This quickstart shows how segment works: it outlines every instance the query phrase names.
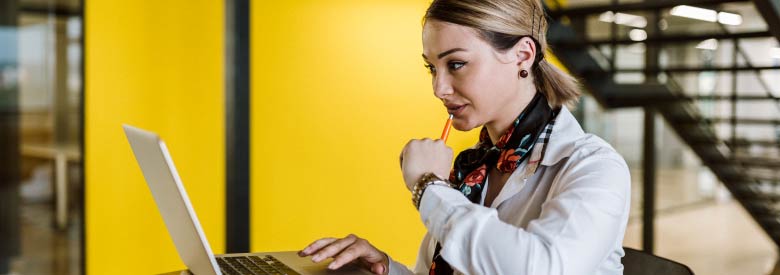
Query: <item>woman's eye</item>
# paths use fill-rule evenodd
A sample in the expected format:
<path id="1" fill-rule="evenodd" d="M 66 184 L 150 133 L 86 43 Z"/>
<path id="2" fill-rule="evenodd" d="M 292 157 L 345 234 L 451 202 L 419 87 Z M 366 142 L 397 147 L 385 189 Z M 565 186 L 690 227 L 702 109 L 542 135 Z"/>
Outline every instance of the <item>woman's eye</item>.
<path id="1" fill-rule="evenodd" d="M 433 65 L 429 64 L 426 64 L 425 67 L 425 69 L 426 67 L 429 73 L 430 74 L 434 75 L 436 73 L 436 69 Z"/>
<path id="2" fill-rule="evenodd" d="M 466 62 L 451 62 L 448 64 L 451 70 L 457 70 L 465 66 Z"/>

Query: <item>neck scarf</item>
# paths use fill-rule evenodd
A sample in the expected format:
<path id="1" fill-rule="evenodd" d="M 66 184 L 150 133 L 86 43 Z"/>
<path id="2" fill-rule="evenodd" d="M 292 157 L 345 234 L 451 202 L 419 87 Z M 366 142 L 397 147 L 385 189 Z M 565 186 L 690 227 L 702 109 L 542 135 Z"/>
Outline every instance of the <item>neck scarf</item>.
<path id="1" fill-rule="evenodd" d="M 503 173 L 512 173 L 530 154 L 537 140 L 547 125 L 555 115 L 543 94 L 537 92 L 533 99 L 514 121 L 507 131 L 493 144 L 488 134 L 486 126 L 481 129 L 479 141 L 475 148 L 464 150 L 456 157 L 449 179 L 472 203 L 480 203 L 483 187 L 487 179 L 487 169 L 494 166 Z M 429 275 L 448 275 L 453 274 L 453 269 L 439 254 L 442 246 L 437 243 Z"/>

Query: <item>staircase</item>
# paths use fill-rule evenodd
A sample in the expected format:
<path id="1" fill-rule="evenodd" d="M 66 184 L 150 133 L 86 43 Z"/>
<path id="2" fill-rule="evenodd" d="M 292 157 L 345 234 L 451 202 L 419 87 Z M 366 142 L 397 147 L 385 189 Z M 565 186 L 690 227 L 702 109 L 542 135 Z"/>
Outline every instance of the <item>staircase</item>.
<path id="1" fill-rule="evenodd" d="M 696 67 L 664 67 L 659 65 L 658 46 L 683 45 L 710 39 L 734 41 L 745 39 L 773 37 L 780 42 L 780 0 L 731 1 L 715 0 L 682 0 L 678 1 L 657 0 L 634 3 L 619 3 L 613 0 L 609 5 L 565 8 L 555 1 L 548 1 L 549 26 L 547 39 L 556 56 L 571 73 L 579 77 L 592 96 L 605 108 L 641 107 L 657 111 L 683 140 L 726 187 L 779 248 L 780 246 L 780 155 L 768 157 L 763 154 L 757 155 L 750 148 L 780 148 L 780 118 L 768 119 L 755 119 L 741 118 L 736 115 L 737 103 L 749 101 L 762 102 L 774 102 L 780 111 L 780 98 L 773 95 L 768 84 L 760 75 L 762 71 L 780 70 L 780 66 L 754 66 L 746 50 L 736 43 L 731 66 L 722 67 L 706 64 Z M 735 5 L 752 5 L 768 27 L 764 30 L 734 31 L 717 22 L 712 23 L 712 31 L 698 31 L 694 34 L 666 34 L 657 23 L 662 18 L 668 18 L 669 10 L 680 5 L 685 5 L 718 11 L 729 10 L 724 6 Z M 693 91 L 685 91 L 675 80 L 674 74 L 709 72 L 730 73 L 734 78 L 739 74 L 755 74 L 763 90 L 759 95 L 739 92 L 736 85 L 732 85 L 731 95 L 701 95 Z M 636 43 L 644 43 L 647 53 L 644 69 L 620 69 L 615 66 L 615 45 L 630 45 Z M 768 139 L 756 140 L 742 136 L 732 129 L 730 136 L 718 136 L 716 125 L 728 122 L 734 130 L 740 125 L 761 125 L 774 128 L 777 134 Z M 592 20 L 596 16 L 606 16 L 612 18 L 610 39 L 589 39 L 587 23 L 588 18 Z M 730 102 L 732 111 L 730 117 L 706 117 L 699 107 L 702 101 L 725 101 Z M 618 26 L 618 14 L 646 14 L 646 26 Z M 641 73 L 645 75 L 645 84 L 622 84 L 615 81 L 615 74 L 625 72 Z M 613 34 L 628 29 L 642 29 L 646 36 L 621 38 Z M 599 47 L 612 47 L 610 56 L 603 54 Z"/>

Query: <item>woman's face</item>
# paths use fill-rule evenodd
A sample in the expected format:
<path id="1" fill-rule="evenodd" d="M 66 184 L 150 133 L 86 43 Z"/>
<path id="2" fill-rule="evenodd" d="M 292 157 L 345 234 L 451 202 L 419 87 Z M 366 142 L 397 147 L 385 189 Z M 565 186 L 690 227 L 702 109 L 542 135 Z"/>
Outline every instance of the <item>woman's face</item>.
<path id="1" fill-rule="evenodd" d="M 453 125 L 457 130 L 467 131 L 485 124 L 490 124 L 509 112 L 514 116 L 518 115 L 519 110 L 511 110 L 517 107 L 517 102 L 522 101 L 518 76 L 519 69 L 518 64 L 520 58 L 512 48 L 504 53 L 495 50 L 486 42 L 482 40 L 474 29 L 459 25 L 430 19 L 424 25 L 422 34 L 423 46 L 423 57 L 431 73 L 434 95 L 442 101 L 450 114 L 454 116 Z"/>

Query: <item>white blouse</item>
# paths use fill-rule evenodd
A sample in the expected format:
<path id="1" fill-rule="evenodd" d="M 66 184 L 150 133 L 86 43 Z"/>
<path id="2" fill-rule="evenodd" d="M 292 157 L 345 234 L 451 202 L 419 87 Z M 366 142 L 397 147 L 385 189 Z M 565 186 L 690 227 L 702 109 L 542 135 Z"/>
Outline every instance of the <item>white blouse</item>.
<path id="1" fill-rule="evenodd" d="M 624 254 L 622 243 L 629 215 L 630 197 L 630 174 L 625 161 L 610 145 L 595 135 L 585 134 L 576 120 L 565 106 L 557 116 L 545 152 L 537 169 L 527 163 L 539 163 L 531 157 L 522 163 L 511 175 L 490 207 L 473 204 L 457 190 L 441 186 L 429 186 L 425 192 L 420 205 L 420 216 L 428 231 L 421 244 L 414 271 L 391 259 L 389 269 L 389 274 L 428 274 L 437 240 L 442 243 L 441 255 L 458 274 L 623 274 L 621 259 Z M 482 205 L 488 185 L 483 190 Z"/>

